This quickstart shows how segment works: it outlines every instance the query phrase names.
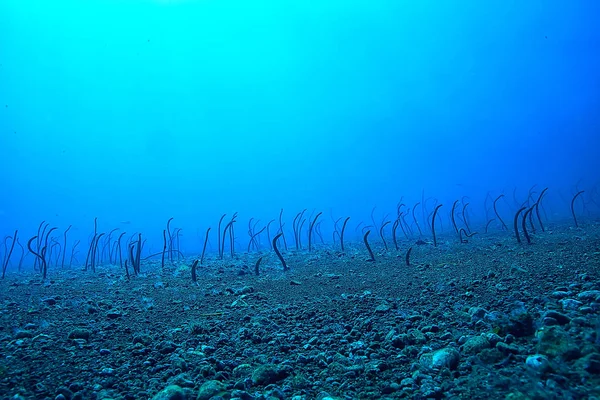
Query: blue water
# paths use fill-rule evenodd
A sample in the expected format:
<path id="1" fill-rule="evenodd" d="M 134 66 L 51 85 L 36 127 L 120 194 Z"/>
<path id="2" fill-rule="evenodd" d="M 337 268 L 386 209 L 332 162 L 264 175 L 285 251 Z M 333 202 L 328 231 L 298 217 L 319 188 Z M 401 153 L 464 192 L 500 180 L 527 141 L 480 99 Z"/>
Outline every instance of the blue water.
<path id="1" fill-rule="evenodd" d="M 99 232 L 142 232 L 146 241 L 144 255 L 160 250 L 167 220 L 173 216 L 172 227 L 181 228 L 181 252 L 192 257 L 200 251 L 206 228 L 216 231 L 220 215 L 238 213 L 236 237 L 241 252 L 248 244 L 247 226 L 249 218 L 260 219 L 256 231 L 284 210 L 285 231 L 289 234 L 295 214 L 307 208 L 307 216 L 323 211 L 320 227 L 326 242 L 332 242 L 333 220 L 350 215 L 349 236 L 359 238 L 358 222 L 371 223 L 371 211 L 377 224 L 394 217 L 399 201 L 409 210 L 419 201 L 430 198 L 420 217 L 423 227 L 435 204 L 444 204 L 439 217 L 448 233 L 450 207 L 455 200 L 468 196 L 471 223 L 480 231 L 491 216 L 489 199 L 505 193 L 498 205 L 508 223 L 534 184 L 532 200 L 549 187 L 544 203 L 544 221 L 557 223 L 570 218 L 569 202 L 577 191 L 586 190 L 575 208 L 583 222 L 598 215 L 598 152 L 600 148 L 600 45 L 599 2 L 447 1 L 108 1 L 1 0 L 0 11 L 0 235 L 13 235 L 15 228 L 23 246 L 44 220 L 57 229 L 53 234 L 62 244 L 62 232 L 70 225 L 67 249 L 77 240 L 82 241 L 74 264 L 83 264 L 97 217 Z M 217 238 L 211 235 L 209 251 L 216 252 Z M 15 269 L 18 259 L 11 259 L 9 270 Z M 264 234 L 260 240 L 264 250 L 268 245 Z M 27 255 L 24 263 L 31 265 L 34 257 Z M 501 232 L 497 220 L 490 229 Z"/>

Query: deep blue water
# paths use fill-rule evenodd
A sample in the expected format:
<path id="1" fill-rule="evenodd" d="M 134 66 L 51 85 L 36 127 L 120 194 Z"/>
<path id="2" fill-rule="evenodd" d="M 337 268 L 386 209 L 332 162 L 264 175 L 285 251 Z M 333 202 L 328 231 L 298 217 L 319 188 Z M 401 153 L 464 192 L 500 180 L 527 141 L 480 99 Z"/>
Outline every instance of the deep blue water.
<path id="1" fill-rule="evenodd" d="M 181 249 L 187 256 L 199 253 L 206 228 L 215 232 L 220 215 L 239 212 L 236 240 L 243 251 L 248 244 L 247 220 L 259 220 L 257 231 L 283 210 L 288 235 L 295 215 L 307 208 L 306 217 L 323 211 L 320 227 L 326 242 L 331 242 L 334 219 L 350 216 L 348 235 L 358 238 L 358 222 L 370 223 L 372 210 L 376 224 L 395 217 L 399 201 L 409 210 L 425 198 L 426 208 L 417 212 L 423 227 L 436 204 L 445 204 L 440 213 L 443 229 L 449 229 L 449 213 L 453 201 L 469 202 L 469 220 L 480 231 L 491 216 L 490 199 L 506 194 L 497 205 L 508 223 L 521 203 L 532 204 L 544 187 L 549 187 L 542 212 L 548 224 L 570 219 L 569 201 L 578 190 L 586 190 L 575 206 L 583 223 L 599 215 L 600 83 L 600 3 L 591 1 L 567 2 L 531 1 L 231 1 L 89 1 L 1 0 L 0 7 L 0 231 L 3 238 L 16 230 L 23 246 L 44 220 L 57 229 L 53 234 L 62 244 L 62 232 L 71 224 L 67 246 L 81 239 L 77 261 L 82 264 L 98 217 L 98 232 L 142 232 L 147 241 L 144 254 L 161 250 L 166 221 L 173 216 L 172 227 L 182 228 Z M 211 235 L 211 251 L 216 251 L 217 237 Z M 489 228 L 500 230 L 497 220 Z M 263 234 L 260 246 L 268 247 Z"/>

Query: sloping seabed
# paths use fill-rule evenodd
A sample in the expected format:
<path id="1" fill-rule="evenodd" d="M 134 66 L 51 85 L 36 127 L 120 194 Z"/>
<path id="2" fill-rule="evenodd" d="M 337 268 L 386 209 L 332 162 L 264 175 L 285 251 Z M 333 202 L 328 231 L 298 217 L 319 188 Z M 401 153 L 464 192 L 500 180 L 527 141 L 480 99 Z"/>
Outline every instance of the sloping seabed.
<path id="1" fill-rule="evenodd" d="M 38 274 L 9 275 L 0 284 L 0 387 L 1 398 L 104 399 L 229 399 L 323 399 L 327 398 L 370 399 L 422 398 L 575 399 L 600 397 L 600 223 L 589 222 L 578 230 L 566 225 L 553 226 L 533 236 L 531 245 L 519 244 L 509 232 L 475 236 L 461 244 L 455 236 L 441 235 L 436 248 L 431 244 L 402 243 L 401 251 L 382 252 L 382 244 L 373 243 L 376 261 L 370 263 L 363 243 L 349 244 L 345 255 L 331 247 L 318 247 L 312 252 L 284 252 L 290 271 L 284 273 L 275 254 L 264 253 L 259 276 L 254 275 L 255 253 L 221 261 L 208 258 L 198 269 L 198 283 L 193 285 L 190 276 L 191 259 L 161 269 L 158 262 L 142 263 L 142 274 L 127 279 L 117 266 L 100 266 L 95 274 L 80 269 L 48 271 L 49 279 L 43 284 Z M 409 266 L 405 261 L 407 247 L 412 246 Z"/>

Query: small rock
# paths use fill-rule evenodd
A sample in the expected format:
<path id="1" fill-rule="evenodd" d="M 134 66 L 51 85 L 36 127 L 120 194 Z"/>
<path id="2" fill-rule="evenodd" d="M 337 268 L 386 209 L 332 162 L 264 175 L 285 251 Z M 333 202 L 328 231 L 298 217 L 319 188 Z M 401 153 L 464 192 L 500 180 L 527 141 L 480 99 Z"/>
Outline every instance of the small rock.
<path id="1" fill-rule="evenodd" d="M 278 378 L 278 371 L 276 366 L 271 364 L 267 364 L 257 367 L 252 374 L 252 380 L 255 385 L 266 385 L 271 384 L 277 382 Z"/>
<path id="2" fill-rule="evenodd" d="M 252 368 L 250 364 L 241 364 L 239 365 L 233 369 L 233 376 L 237 378 L 249 377 L 250 376 L 252 372 Z"/>
<path id="3" fill-rule="evenodd" d="M 100 375 L 103 376 L 110 376 L 114 375 L 115 371 L 113 368 L 105 367 L 100 371 Z"/>
<path id="4" fill-rule="evenodd" d="M 585 291 L 578 294 L 577 297 L 582 300 L 588 300 L 596 301 L 600 300 L 600 290 L 588 290 L 590 291 Z"/>
<path id="5" fill-rule="evenodd" d="M 537 351 L 541 354 L 547 355 L 553 357 L 560 357 L 566 361 L 574 359 L 580 356 L 580 350 L 574 339 L 570 337 L 570 335 L 559 326 L 547 326 L 539 329 L 536 334 L 538 340 Z"/>
<path id="6" fill-rule="evenodd" d="M 152 400 L 187 400 L 188 397 L 185 391 L 180 387 L 176 385 L 170 385 L 165 388 L 152 397 Z"/>
<path id="7" fill-rule="evenodd" d="M 254 292 L 254 288 L 250 286 L 243 286 L 245 287 L 237 288 L 233 288 L 229 287 L 225 288 L 224 292 L 232 295 L 239 296 L 240 296 Z"/>
<path id="8" fill-rule="evenodd" d="M 414 379 L 412 378 L 404 378 L 400 383 L 401 386 L 404 387 L 410 386 L 411 387 L 415 385 L 416 383 Z"/>
<path id="9" fill-rule="evenodd" d="M 64 396 L 67 399 L 72 399 L 74 394 L 69 388 L 62 386 L 64 387 L 60 387 L 57 389 L 57 393 Z"/>
<path id="10" fill-rule="evenodd" d="M 495 346 L 497 343 L 502 341 L 502 339 L 498 334 L 490 332 L 491 333 L 484 333 L 483 335 L 489 342 L 491 346 Z"/>
<path id="11" fill-rule="evenodd" d="M 174 377 L 170 379 L 169 378 L 169 383 L 175 385 L 186 388 L 193 388 L 195 385 L 194 381 L 184 373 L 180 373 Z"/>
<path id="12" fill-rule="evenodd" d="M 375 313 L 380 314 L 381 314 L 385 313 L 389 311 L 391 307 L 386 303 L 382 303 L 375 308 Z"/>
<path id="13" fill-rule="evenodd" d="M 244 390 L 237 389 L 235 389 L 237 390 L 232 390 L 231 394 L 231 398 L 233 399 L 246 400 L 253 400 L 256 398 Z"/>
<path id="14" fill-rule="evenodd" d="M 558 302 L 560 303 L 563 310 L 576 310 L 583 305 L 583 303 L 577 300 L 573 299 L 563 299 Z"/>
<path id="15" fill-rule="evenodd" d="M 48 305 L 55 305 L 57 301 L 56 300 L 54 297 L 50 297 L 42 299 L 42 303 L 43 302 Z"/>
<path id="16" fill-rule="evenodd" d="M 459 352 L 456 349 L 448 347 L 437 350 L 433 352 L 423 354 L 420 358 L 420 364 L 428 369 L 435 369 L 446 368 L 453 369 L 457 367 L 459 362 L 460 356 Z"/>
<path id="17" fill-rule="evenodd" d="M 177 345 L 174 343 L 170 341 L 162 341 L 157 347 L 158 351 L 162 354 L 164 355 L 172 353 L 177 349 Z"/>
<path id="18" fill-rule="evenodd" d="M 571 319 L 567 316 L 558 312 L 554 311 L 548 311 L 545 316 L 545 317 L 554 319 L 557 323 L 561 325 L 565 325 L 569 323 Z"/>
<path id="19" fill-rule="evenodd" d="M 82 339 L 88 341 L 92 333 L 88 330 L 77 328 L 79 329 L 75 329 L 68 334 L 68 339 Z"/>
<path id="20" fill-rule="evenodd" d="M 219 395 L 221 392 L 225 391 L 225 385 L 219 381 L 215 380 L 209 380 L 204 382 L 200 388 L 198 393 L 197 400 L 208 400 L 215 396 Z"/>
<path id="21" fill-rule="evenodd" d="M 539 354 L 534 354 L 536 355 L 531 355 L 526 358 L 526 366 L 531 369 L 537 372 L 544 373 L 550 369 L 550 364 L 548 359 L 546 356 Z"/>
<path id="22" fill-rule="evenodd" d="M 475 336 L 477 337 L 472 337 L 468 339 L 462 347 L 462 351 L 469 355 L 476 354 L 487 348 L 489 348 L 491 345 L 487 338 L 480 336 Z"/>
<path id="23" fill-rule="evenodd" d="M 33 333 L 29 331 L 20 329 L 15 332 L 15 339 L 33 338 Z"/>
<path id="24" fill-rule="evenodd" d="M 506 342 L 498 342 L 496 345 L 496 349 L 505 354 L 519 354 L 520 352 L 519 348 L 517 346 L 505 343 Z"/>
<path id="25" fill-rule="evenodd" d="M 575 362 L 575 366 L 577 369 L 581 369 L 591 374 L 600 374 L 600 353 L 590 353 Z"/>
<path id="26" fill-rule="evenodd" d="M 120 312 L 116 310 L 112 310 L 107 313 L 107 317 L 110 319 L 116 319 L 121 317 L 122 316 L 121 312 Z"/>
<path id="27" fill-rule="evenodd" d="M 516 265 L 512 265 L 510 271 L 512 273 L 523 273 L 527 272 L 527 270 L 521 266 Z"/>
<path id="28" fill-rule="evenodd" d="M 152 339 L 150 335 L 146 334 L 138 334 L 133 337 L 133 344 L 139 343 L 145 346 L 147 346 L 151 344 L 152 343 Z"/>

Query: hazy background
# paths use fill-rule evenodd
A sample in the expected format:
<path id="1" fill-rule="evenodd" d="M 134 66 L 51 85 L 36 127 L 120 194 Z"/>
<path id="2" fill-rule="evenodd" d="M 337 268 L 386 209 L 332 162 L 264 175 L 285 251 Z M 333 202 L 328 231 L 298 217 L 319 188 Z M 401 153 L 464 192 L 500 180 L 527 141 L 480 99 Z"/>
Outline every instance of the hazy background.
<path id="1" fill-rule="evenodd" d="M 546 207 L 550 218 L 569 215 L 568 202 L 578 188 L 592 196 L 599 179 L 600 111 L 600 2 L 503 1 L 299 1 L 1 0 L 0 9 L 0 233 L 3 237 L 18 228 L 23 245 L 44 219 L 62 230 L 73 223 L 72 236 L 82 238 L 81 253 L 85 252 L 95 216 L 102 232 L 118 227 L 131 233 L 141 230 L 157 249 L 167 218 L 174 217 L 173 225 L 183 228 L 186 250 L 195 251 L 207 226 L 215 228 L 221 214 L 238 211 L 240 243 L 247 243 L 246 222 L 251 216 L 268 222 L 284 208 L 288 228 L 294 215 L 305 208 L 324 212 L 323 227 L 330 230 L 330 216 L 352 216 L 353 225 L 368 218 L 374 205 L 378 219 L 391 212 L 403 194 L 409 207 L 421 198 L 422 190 L 445 204 L 443 218 L 447 218 L 453 200 L 469 195 L 474 220 L 483 223 L 483 201 L 489 189 L 493 197 L 506 193 L 505 217 L 514 212 L 513 189 L 523 202 L 531 185 L 550 186 Z M 588 213 L 595 210 L 588 196 Z"/>

